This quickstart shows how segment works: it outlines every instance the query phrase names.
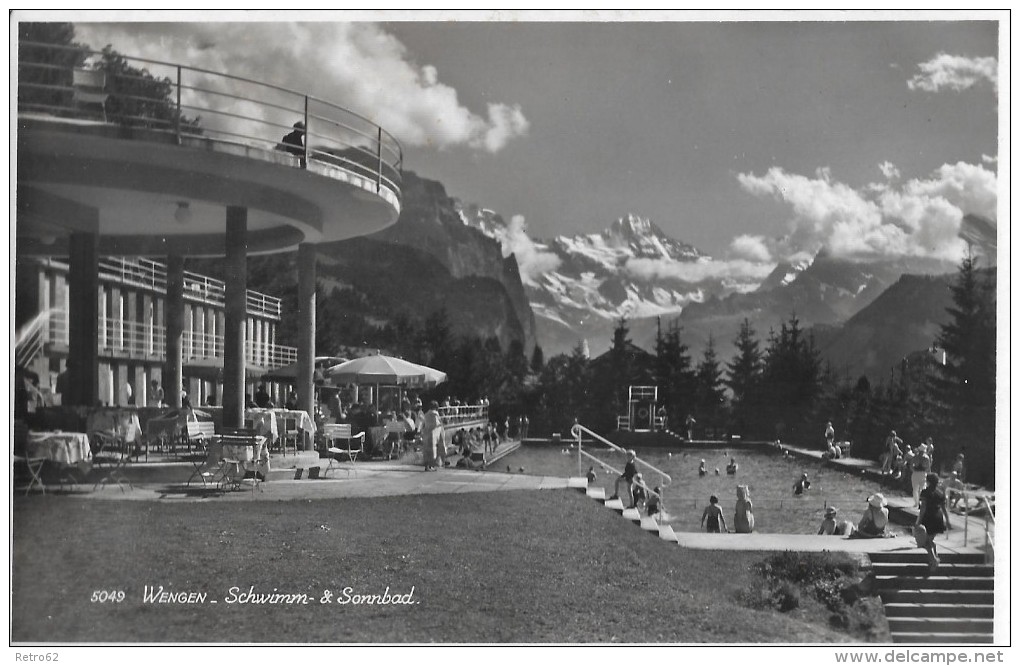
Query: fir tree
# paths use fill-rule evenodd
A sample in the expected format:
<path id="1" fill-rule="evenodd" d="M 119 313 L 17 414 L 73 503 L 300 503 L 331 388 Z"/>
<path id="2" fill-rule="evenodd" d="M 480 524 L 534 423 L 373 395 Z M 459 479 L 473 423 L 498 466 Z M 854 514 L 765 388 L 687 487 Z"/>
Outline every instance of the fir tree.
<path id="1" fill-rule="evenodd" d="M 763 358 L 759 342 L 749 320 L 745 318 L 741 324 L 739 332 L 735 342 L 737 353 L 732 362 L 727 364 L 728 375 L 725 383 L 732 393 L 732 408 L 734 423 L 740 433 L 745 434 L 746 429 L 755 427 L 758 418 L 757 414 L 763 366 Z"/>
<path id="2" fill-rule="evenodd" d="M 715 351 L 714 338 L 710 335 L 703 357 L 697 366 L 695 383 L 696 389 L 696 403 L 699 416 L 699 422 L 704 426 L 714 427 L 718 426 L 725 398 L 722 371 Z"/>

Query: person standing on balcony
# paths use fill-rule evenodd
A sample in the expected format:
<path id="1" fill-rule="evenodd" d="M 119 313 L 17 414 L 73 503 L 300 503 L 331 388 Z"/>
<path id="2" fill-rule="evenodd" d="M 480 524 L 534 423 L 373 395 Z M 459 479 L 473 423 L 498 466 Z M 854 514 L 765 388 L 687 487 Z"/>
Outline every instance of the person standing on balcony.
<path id="1" fill-rule="evenodd" d="M 285 405 L 286 409 L 291 410 L 296 410 L 298 407 L 298 396 L 296 391 L 292 389 L 289 391 Z"/>
<path id="2" fill-rule="evenodd" d="M 304 160 L 305 150 L 305 125 L 301 120 L 293 124 L 293 131 L 284 136 L 280 144 L 277 145 L 277 149 L 285 151 L 298 156 L 301 158 L 301 167 L 305 166 Z"/>

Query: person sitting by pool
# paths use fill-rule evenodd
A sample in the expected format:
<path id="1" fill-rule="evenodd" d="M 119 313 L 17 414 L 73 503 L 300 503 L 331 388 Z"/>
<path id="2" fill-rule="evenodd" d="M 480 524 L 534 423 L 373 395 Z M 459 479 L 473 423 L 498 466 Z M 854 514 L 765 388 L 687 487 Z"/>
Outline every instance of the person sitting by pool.
<path id="1" fill-rule="evenodd" d="M 956 509 L 958 503 L 963 499 L 965 508 L 967 504 L 966 497 L 963 493 L 966 489 L 965 484 L 960 480 L 957 470 L 950 471 L 949 477 L 946 481 L 945 485 L 946 489 L 946 495 L 949 502 L 950 509 Z"/>
<path id="2" fill-rule="evenodd" d="M 726 468 L 726 473 L 729 475 L 736 475 L 738 469 L 738 465 L 735 460 L 735 457 L 731 457 L 730 462 Z"/>
<path id="3" fill-rule="evenodd" d="M 699 473 L 699 477 L 703 477 L 707 475 L 706 461 L 701 458 L 698 473 Z"/>
<path id="4" fill-rule="evenodd" d="M 714 494 L 710 498 L 710 503 L 704 510 L 701 522 L 701 526 L 706 528 L 706 532 L 713 533 L 728 532 L 723 513 L 718 504 L 718 499 Z"/>
<path id="5" fill-rule="evenodd" d="M 593 466 L 590 466 L 587 475 L 587 481 L 588 485 L 592 485 L 596 484 L 597 476 Z"/>
<path id="6" fill-rule="evenodd" d="M 886 500 L 881 493 L 875 493 L 868 498 L 867 506 L 857 527 L 857 536 L 864 538 L 881 538 L 887 536 L 886 531 L 889 520 L 889 513 Z"/>
<path id="7" fill-rule="evenodd" d="M 665 513 L 665 508 L 662 502 L 661 495 L 662 491 L 660 486 L 656 486 L 653 491 L 649 496 L 646 505 L 646 511 L 648 516 L 653 517 L 659 517 L 660 519 L 664 519 Z"/>
<path id="8" fill-rule="evenodd" d="M 639 508 L 647 503 L 648 495 L 648 491 L 644 484 L 642 475 L 639 473 L 635 475 L 632 487 L 632 501 L 631 508 Z"/>
<path id="9" fill-rule="evenodd" d="M 609 499 L 619 499 L 619 488 L 622 481 L 626 483 L 628 495 L 632 494 L 634 478 L 638 474 L 636 464 L 636 452 L 631 449 L 627 450 L 628 459 L 623 472 L 616 480 L 614 488 L 614 495 Z"/>
<path id="10" fill-rule="evenodd" d="M 811 487 L 811 482 L 809 481 L 807 472 L 803 472 L 801 477 L 793 486 L 793 492 L 795 496 L 802 496 Z"/>
<path id="11" fill-rule="evenodd" d="M 856 529 L 851 522 L 847 520 L 838 520 L 837 516 L 838 512 L 838 508 L 834 506 L 830 506 L 826 508 L 823 520 L 817 534 L 822 535 L 852 536 Z"/>

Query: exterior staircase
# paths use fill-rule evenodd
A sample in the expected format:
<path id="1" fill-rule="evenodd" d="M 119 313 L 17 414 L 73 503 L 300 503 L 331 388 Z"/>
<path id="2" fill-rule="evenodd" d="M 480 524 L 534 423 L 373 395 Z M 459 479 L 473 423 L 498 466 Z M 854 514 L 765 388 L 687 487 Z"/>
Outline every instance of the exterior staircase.
<path id="1" fill-rule="evenodd" d="M 953 553 L 944 548 L 940 554 L 941 564 L 935 573 L 929 572 L 926 554 L 922 549 L 904 550 L 870 553 L 876 589 L 882 599 L 893 643 L 918 644 L 957 644 L 990 643 L 994 642 L 994 568 L 981 552 Z M 670 525 L 662 525 L 632 509 L 626 509 L 620 499 L 607 499 L 603 487 L 589 487 L 585 478 L 569 478 L 568 487 L 576 489 L 635 524 L 664 540 L 675 543 L 681 541 Z"/>
<path id="2" fill-rule="evenodd" d="M 893 643 L 928 643 L 932 644 L 993 643 L 994 585 L 994 569 L 980 553 L 966 554 L 940 552 L 941 564 L 936 572 L 929 573 L 926 554 L 919 549 L 911 552 L 896 552 L 874 553 L 870 554 L 877 589 L 883 602 Z"/>

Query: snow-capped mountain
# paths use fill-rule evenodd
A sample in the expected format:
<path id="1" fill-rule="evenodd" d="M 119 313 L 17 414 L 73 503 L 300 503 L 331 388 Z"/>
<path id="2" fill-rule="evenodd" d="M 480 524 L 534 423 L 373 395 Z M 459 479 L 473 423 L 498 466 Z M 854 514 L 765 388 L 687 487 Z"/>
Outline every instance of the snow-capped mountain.
<path id="1" fill-rule="evenodd" d="M 626 316 L 634 344 L 652 350 L 658 317 L 665 323 L 676 319 L 684 330 L 684 338 L 694 355 L 700 354 L 711 336 L 721 358 L 727 358 L 741 321 L 746 317 L 762 337 L 794 313 L 806 327 L 815 324 L 832 325 L 849 319 L 905 274 L 942 274 L 955 272 L 954 263 L 911 256 L 884 261 L 858 262 L 831 257 L 826 250 L 800 262 L 780 262 L 765 278 L 741 278 L 705 270 L 713 258 L 690 245 L 670 237 L 650 220 L 631 214 L 618 219 L 600 233 L 557 237 L 550 240 L 531 240 L 521 218 L 514 217 L 508 223 L 493 210 L 459 204 L 461 221 L 500 241 L 504 255 L 515 254 L 526 294 L 535 316 L 536 337 L 547 355 L 568 351 L 585 339 L 596 356 L 606 350 L 618 319 Z M 995 265 L 995 222 L 966 215 L 960 233 L 984 265 Z"/>
<path id="2" fill-rule="evenodd" d="M 618 219 L 600 233 L 556 237 L 550 240 L 531 240 L 519 217 L 507 222 L 493 210 L 467 205 L 461 207 L 461 217 L 465 224 L 501 241 L 505 253 L 516 253 L 527 295 L 536 317 L 537 331 L 544 349 L 551 353 L 568 350 L 584 338 L 599 338 L 622 317 L 633 319 L 676 315 L 689 303 L 757 287 L 757 283 L 744 283 L 716 278 L 684 279 L 678 266 L 690 266 L 709 261 L 710 257 L 695 247 L 667 235 L 649 219 L 630 214 Z"/>

